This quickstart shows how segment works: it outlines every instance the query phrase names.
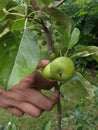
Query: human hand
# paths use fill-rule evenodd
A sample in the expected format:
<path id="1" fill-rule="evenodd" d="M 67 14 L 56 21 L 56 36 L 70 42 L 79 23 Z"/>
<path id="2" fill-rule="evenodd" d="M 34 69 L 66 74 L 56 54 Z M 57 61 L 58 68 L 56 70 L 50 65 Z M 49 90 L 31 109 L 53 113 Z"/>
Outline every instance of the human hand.
<path id="1" fill-rule="evenodd" d="M 21 116 L 25 113 L 26 113 L 34 117 L 39 117 L 42 112 L 44 111 L 48 111 L 52 109 L 56 103 L 58 99 L 59 95 L 57 91 L 55 90 L 52 95 L 51 97 L 47 97 L 47 96 L 43 94 L 38 90 L 44 89 L 48 89 L 52 88 L 55 83 L 55 81 L 49 80 L 45 78 L 37 71 L 36 71 L 32 73 L 24 78 L 24 79 L 20 81 L 21 82 L 7 91 L 3 90 L 2 86 L 1 88 L 0 86 L 0 98 L 1 102 L 0 103 L 0 107 L 1 107 L 7 110 L 13 114 L 17 116 Z M 48 62 L 46 61 L 41 61 L 37 68 L 45 66 Z"/>

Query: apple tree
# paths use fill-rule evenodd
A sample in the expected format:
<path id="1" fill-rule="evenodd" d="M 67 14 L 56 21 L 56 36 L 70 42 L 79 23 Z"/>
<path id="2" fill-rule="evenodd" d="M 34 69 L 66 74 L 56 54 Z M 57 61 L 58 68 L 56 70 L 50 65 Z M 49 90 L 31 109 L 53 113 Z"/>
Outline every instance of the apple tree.
<path id="1" fill-rule="evenodd" d="M 63 123 L 66 119 L 66 125 L 71 122 L 73 128 L 80 129 L 92 128 L 92 130 L 96 127 L 90 119 L 89 114 L 96 105 L 94 104 L 98 103 L 98 83 L 94 83 L 85 75 L 81 74 L 81 69 L 77 60 L 84 56 L 85 58 L 89 56 L 93 58 L 98 63 L 98 47 L 94 46 L 88 46 L 81 48 L 77 47 L 81 33 L 78 28 L 74 26 L 72 21 L 63 10 L 66 3 L 66 1 L 62 0 L 22 0 L 0 0 L 0 83 L 5 87 L 3 88 L 8 89 L 12 86 L 16 84 L 24 77 L 31 72 L 35 70 L 39 61 L 43 59 L 48 59 L 52 63 L 59 57 L 67 58 L 71 60 L 73 65 L 71 67 L 68 63 L 67 69 L 64 73 L 70 72 L 74 64 L 75 70 L 67 81 L 60 79 L 56 78 L 57 82 L 55 87 L 60 93 L 60 97 L 57 104 L 58 118 L 58 125 L 57 123 L 58 130 L 62 130 L 64 123 Z M 62 105 L 62 100 L 66 100 L 71 97 L 74 92 L 76 97 L 76 93 L 81 91 L 84 93 L 80 95 L 80 99 L 76 105 L 75 110 L 69 117 L 65 117 L 61 109 Z M 86 108 L 87 114 L 83 113 L 84 112 L 79 110 L 82 109 L 89 104 L 89 108 Z M 45 125 L 45 129 L 50 130 L 50 123 Z M 57 77 L 56 71 L 55 71 L 53 75 L 48 78 Z M 57 63 L 59 66 L 63 63 L 60 59 Z M 70 61 L 64 61 L 63 67 L 65 68 L 65 64 Z M 53 71 L 56 65 L 52 65 Z M 45 75 L 48 75 L 47 69 L 45 72 Z M 62 92 L 66 90 L 66 93 Z M 76 119 L 73 121 L 74 117 Z M 86 75 L 86 69 L 85 72 Z"/>

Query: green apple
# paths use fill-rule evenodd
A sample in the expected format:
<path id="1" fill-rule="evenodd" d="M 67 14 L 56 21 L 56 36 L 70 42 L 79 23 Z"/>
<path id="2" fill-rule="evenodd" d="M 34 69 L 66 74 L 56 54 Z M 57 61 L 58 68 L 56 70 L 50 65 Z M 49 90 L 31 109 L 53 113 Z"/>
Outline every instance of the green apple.
<path id="1" fill-rule="evenodd" d="M 59 81 L 66 81 L 70 79 L 73 75 L 75 71 L 74 63 L 73 62 L 70 58 L 66 57 L 59 57 L 55 59 L 43 68 L 42 72 L 43 76 L 49 79 L 53 79 Z"/>
<path id="2" fill-rule="evenodd" d="M 50 72 L 50 67 L 51 63 L 48 63 L 42 70 L 42 75 L 47 78 L 50 79 L 52 79 L 51 70 Z"/>
<path id="3" fill-rule="evenodd" d="M 73 62 L 70 58 L 66 57 L 59 57 L 57 58 L 51 62 L 50 67 L 51 74 L 53 79 L 57 80 L 58 81 L 66 81 L 70 79 L 73 75 L 75 71 L 75 68 Z"/>

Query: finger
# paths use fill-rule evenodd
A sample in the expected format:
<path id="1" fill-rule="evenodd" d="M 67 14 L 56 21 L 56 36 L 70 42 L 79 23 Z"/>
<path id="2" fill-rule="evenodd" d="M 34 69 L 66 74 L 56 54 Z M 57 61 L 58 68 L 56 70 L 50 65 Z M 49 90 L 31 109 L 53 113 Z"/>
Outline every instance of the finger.
<path id="1" fill-rule="evenodd" d="M 20 110 L 21 108 L 25 113 L 34 117 L 39 117 L 43 111 L 43 110 L 34 105 L 27 102 L 20 102 L 22 103 L 18 106 Z"/>
<path id="2" fill-rule="evenodd" d="M 0 104 L 0 108 L 1 106 L 4 110 L 5 109 L 11 113 L 15 115 L 20 117 L 21 116 L 25 113 L 24 112 L 16 107 L 11 107 L 15 105 L 13 104 L 17 104 L 17 101 L 16 101 L 11 98 L 5 93 L 5 94 L 0 95 L 1 96 L 0 100 L 1 98 Z"/>
<path id="3" fill-rule="evenodd" d="M 11 113 L 17 116 L 21 116 L 25 113 L 26 113 L 34 117 L 39 117 L 43 110 L 42 110 L 36 106 L 35 106 L 32 104 L 28 102 L 25 101 L 27 100 L 24 100 L 23 101 L 23 97 L 24 99 L 26 98 L 24 97 L 23 96 L 21 100 L 20 98 L 22 97 L 18 97 L 21 95 L 17 95 L 15 94 L 13 95 L 12 93 L 12 96 L 16 96 L 14 98 L 8 95 L 11 93 L 7 93 L 9 94 L 6 94 L 5 98 L 3 98 L 2 103 L 2 108 L 6 109 L 7 110 Z M 8 100 L 7 98 L 8 96 Z M 15 100 L 16 99 L 18 100 Z"/>
<path id="4" fill-rule="evenodd" d="M 49 62 L 49 60 L 41 60 L 38 64 L 37 69 L 41 68 L 48 64 Z"/>
<path id="5" fill-rule="evenodd" d="M 8 107 L 7 110 L 8 112 L 12 113 L 12 114 L 17 116 L 20 117 L 24 115 L 24 112 L 21 110 L 15 107 Z"/>
<path id="6" fill-rule="evenodd" d="M 43 110 L 34 105 L 24 101 L 25 102 L 21 101 L 16 103 L 13 105 L 13 108 L 9 107 L 7 110 L 13 114 L 19 116 L 21 116 L 25 113 L 31 116 L 35 117 L 39 117 L 43 111 Z M 11 105 L 10 103 L 9 105 Z M 12 102 L 11 101 L 11 103 L 12 103 Z"/>
<path id="7" fill-rule="evenodd" d="M 32 90 L 33 89 L 28 89 L 25 91 L 23 91 L 21 95 L 19 93 L 17 96 L 15 92 L 14 98 L 16 95 L 17 99 L 18 100 L 22 101 L 23 100 L 29 102 L 31 104 L 33 104 L 39 108 L 43 109 L 44 110 L 48 110 L 48 111 L 52 109 L 57 102 L 58 98 L 59 98 L 59 94 L 57 90 L 56 89 L 50 98 L 47 96 L 41 93 L 41 92 L 34 89 Z"/>
<path id="8" fill-rule="evenodd" d="M 58 98 L 59 98 L 59 94 L 57 90 L 56 89 L 50 98 L 47 96 L 41 93 L 42 92 L 36 93 L 35 92 L 32 94 L 36 96 L 33 96 L 33 100 L 31 96 L 31 102 L 37 106 L 38 107 L 44 110 L 49 111 L 54 107 L 57 102 Z M 29 97 L 27 100 L 29 99 L 29 101 L 30 101 Z"/>
<path id="9" fill-rule="evenodd" d="M 20 82 L 17 86 L 16 84 L 16 87 L 12 88 L 12 89 L 16 88 L 17 90 L 17 87 L 20 89 L 33 87 L 34 88 L 39 89 L 43 89 L 48 90 L 52 88 L 56 82 L 57 81 L 51 80 L 50 80 L 44 77 L 37 71 L 36 71 L 32 73 L 27 76 L 22 80 Z"/>

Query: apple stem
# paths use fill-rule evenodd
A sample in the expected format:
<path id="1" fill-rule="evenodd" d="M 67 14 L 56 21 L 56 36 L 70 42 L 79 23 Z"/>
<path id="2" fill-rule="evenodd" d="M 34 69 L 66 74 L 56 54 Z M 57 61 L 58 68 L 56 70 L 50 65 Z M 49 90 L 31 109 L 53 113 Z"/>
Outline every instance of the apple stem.
<path id="1" fill-rule="evenodd" d="M 61 101 L 61 97 L 59 96 L 57 103 L 57 112 L 58 116 L 57 121 L 58 130 L 62 130 L 61 124 L 62 116 L 62 110 Z M 55 89 L 58 90 L 59 94 L 60 92 L 60 87 L 61 85 L 56 84 Z"/>

